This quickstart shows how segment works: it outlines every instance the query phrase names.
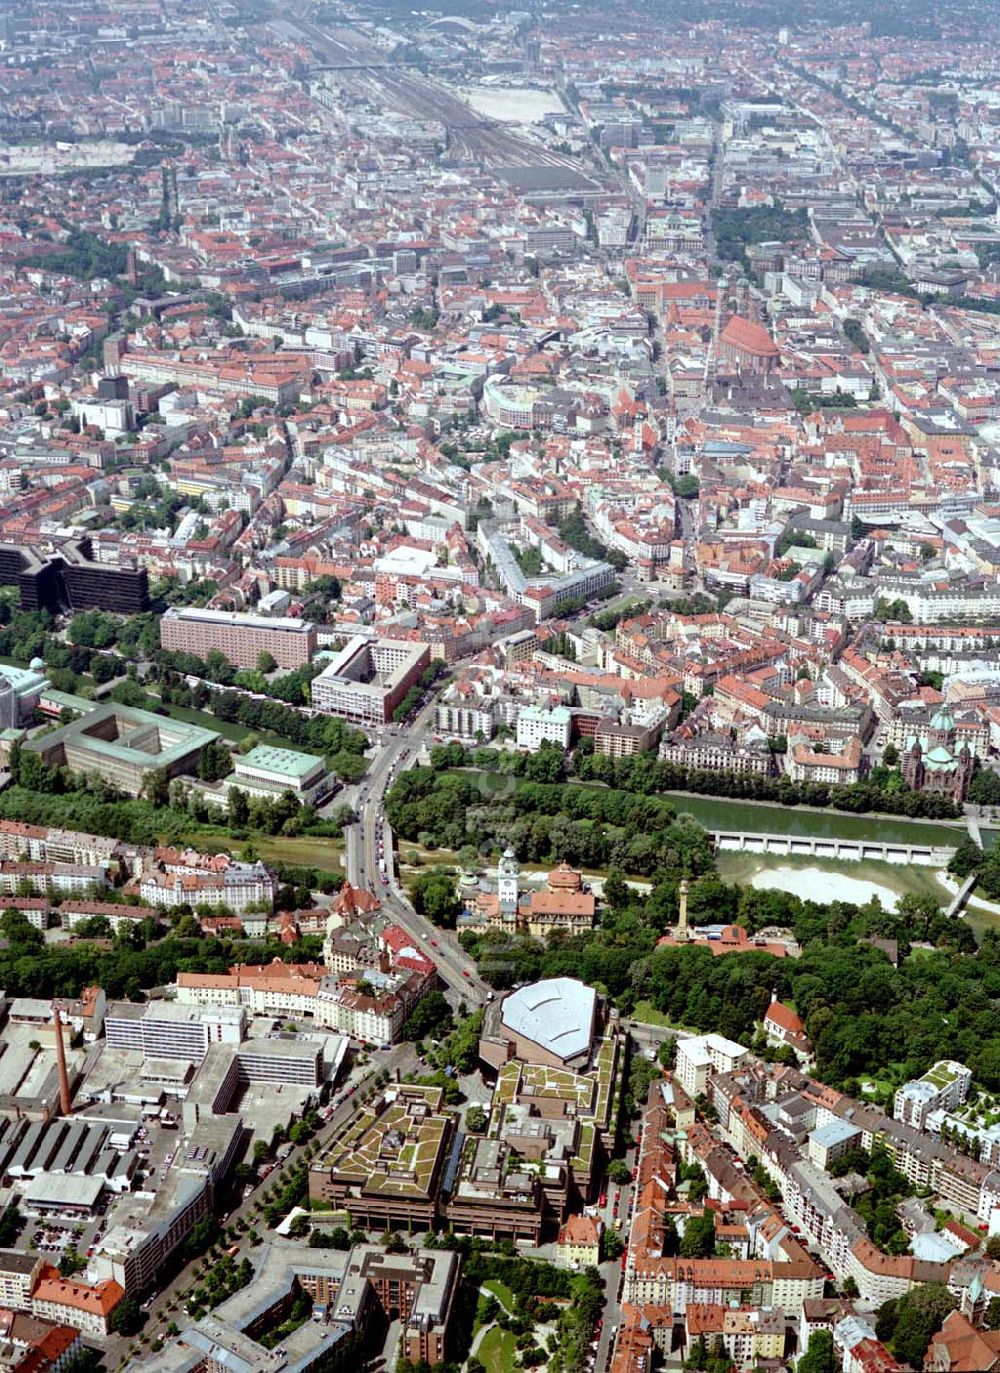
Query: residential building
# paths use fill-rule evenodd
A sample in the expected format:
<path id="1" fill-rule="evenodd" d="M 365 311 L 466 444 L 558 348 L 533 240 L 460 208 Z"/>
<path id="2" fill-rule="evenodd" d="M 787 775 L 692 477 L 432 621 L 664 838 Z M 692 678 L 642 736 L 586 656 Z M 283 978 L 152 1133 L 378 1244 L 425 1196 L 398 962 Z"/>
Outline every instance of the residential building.
<path id="1" fill-rule="evenodd" d="M 603 1224 L 599 1219 L 586 1215 L 570 1215 L 560 1228 L 556 1242 L 555 1252 L 556 1262 L 573 1268 L 597 1267 L 600 1260 L 600 1247 Z"/>
<path id="2" fill-rule="evenodd" d="M 972 1072 L 963 1065 L 952 1061 L 941 1060 L 920 1078 L 908 1082 L 896 1090 L 893 1102 L 893 1114 L 896 1119 L 919 1130 L 926 1129 L 928 1115 L 937 1110 L 953 1110 L 968 1098 L 972 1080 Z"/>
<path id="3" fill-rule="evenodd" d="M 748 1050 L 742 1046 L 717 1034 L 706 1034 L 677 1040 L 676 1074 L 681 1084 L 691 1097 L 697 1097 L 705 1092 L 709 1079 L 713 1074 L 733 1072 L 748 1056 Z"/>
<path id="4" fill-rule="evenodd" d="M 105 1280 L 92 1285 L 77 1278 L 63 1278 L 56 1267 L 46 1265 L 41 1272 L 31 1297 L 31 1310 L 34 1315 L 63 1325 L 74 1326 L 86 1334 L 102 1338 L 109 1332 L 109 1320 L 115 1308 L 125 1295 L 124 1289 L 115 1280 Z"/>
<path id="5" fill-rule="evenodd" d="M 572 715 L 569 709 L 563 706 L 544 707 L 524 706 L 517 712 L 516 739 L 518 747 L 534 752 L 538 750 L 544 742 L 552 743 L 565 750 L 569 748 L 572 726 Z"/>
<path id="6" fill-rule="evenodd" d="M 211 651 L 222 653 L 237 668 L 256 668 L 261 654 L 269 654 L 281 668 L 290 671 L 307 665 L 317 649 L 316 626 L 300 619 L 272 617 L 194 607 L 169 607 L 160 618 L 160 643 L 163 648 L 192 654 L 204 661 Z"/>

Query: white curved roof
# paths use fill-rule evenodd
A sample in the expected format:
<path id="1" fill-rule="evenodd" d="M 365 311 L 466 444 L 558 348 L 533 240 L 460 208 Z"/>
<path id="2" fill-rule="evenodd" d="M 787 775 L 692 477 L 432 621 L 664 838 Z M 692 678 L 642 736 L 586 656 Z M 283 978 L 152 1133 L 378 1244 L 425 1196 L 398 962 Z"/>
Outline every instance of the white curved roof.
<path id="1" fill-rule="evenodd" d="M 504 999 L 501 1010 L 503 1024 L 513 1032 L 537 1044 L 544 1049 L 564 1060 L 573 1059 L 589 1050 L 595 1013 L 596 993 L 594 989 L 574 979 L 561 977 L 541 981 L 517 990 Z"/>

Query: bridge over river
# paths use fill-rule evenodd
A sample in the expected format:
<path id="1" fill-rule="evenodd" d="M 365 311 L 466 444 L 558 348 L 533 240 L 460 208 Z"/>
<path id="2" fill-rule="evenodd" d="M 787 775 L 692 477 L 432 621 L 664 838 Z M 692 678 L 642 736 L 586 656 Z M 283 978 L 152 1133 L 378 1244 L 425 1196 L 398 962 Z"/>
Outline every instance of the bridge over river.
<path id="1" fill-rule="evenodd" d="M 956 844 L 952 846 L 899 840 L 853 839 L 812 836 L 800 834 L 709 829 L 719 850 L 788 856 L 801 856 L 846 861 L 878 861 L 896 864 L 915 865 L 945 868 L 955 850 L 961 832 L 956 832 Z"/>

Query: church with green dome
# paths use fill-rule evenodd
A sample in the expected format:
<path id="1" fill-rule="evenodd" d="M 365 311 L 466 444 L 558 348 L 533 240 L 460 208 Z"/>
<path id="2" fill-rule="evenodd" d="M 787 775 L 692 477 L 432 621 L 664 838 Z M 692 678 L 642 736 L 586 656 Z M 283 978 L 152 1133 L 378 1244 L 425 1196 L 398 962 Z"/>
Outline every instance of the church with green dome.
<path id="1" fill-rule="evenodd" d="M 974 757 L 968 746 L 956 747 L 956 727 L 953 714 L 947 705 L 941 705 L 934 714 L 924 735 L 914 735 L 909 738 L 900 756 L 900 767 L 903 779 L 910 788 L 916 791 L 941 794 L 960 804 L 965 799 L 974 769 Z"/>

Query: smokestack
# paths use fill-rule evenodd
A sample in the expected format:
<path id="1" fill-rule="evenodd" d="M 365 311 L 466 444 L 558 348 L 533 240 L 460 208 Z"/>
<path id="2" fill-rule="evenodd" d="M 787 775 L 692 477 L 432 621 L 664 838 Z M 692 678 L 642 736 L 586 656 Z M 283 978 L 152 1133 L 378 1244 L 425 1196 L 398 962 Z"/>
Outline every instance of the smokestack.
<path id="1" fill-rule="evenodd" d="M 53 1018 L 59 1082 L 60 1111 L 62 1115 L 67 1116 L 71 1114 L 72 1104 L 63 1037 L 62 1024 L 58 1007 L 54 1007 L 54 1013 Z"/>
<path id="2" fill-rule="evenodd" d="M 686 940 L 688 936 L 687 907 L 689 884 L 688 879 L 682 879 L 679 888 L 679 918 L 677 930 L 677 938 Z"/>

